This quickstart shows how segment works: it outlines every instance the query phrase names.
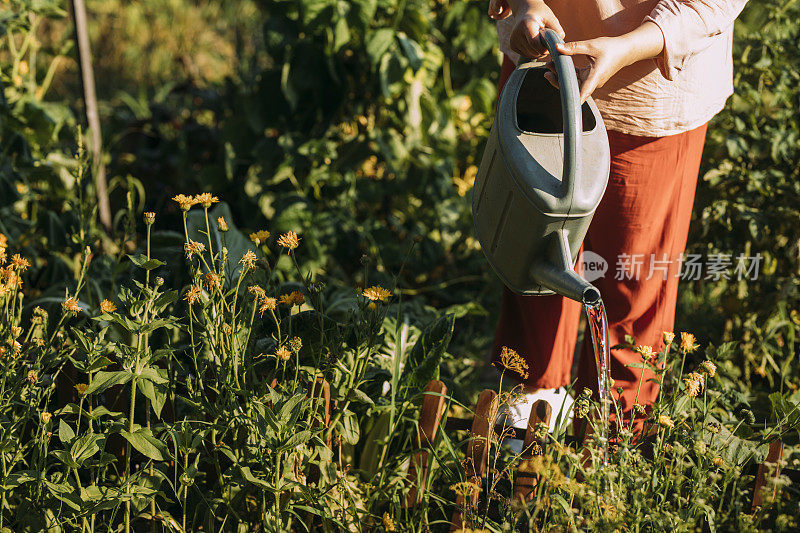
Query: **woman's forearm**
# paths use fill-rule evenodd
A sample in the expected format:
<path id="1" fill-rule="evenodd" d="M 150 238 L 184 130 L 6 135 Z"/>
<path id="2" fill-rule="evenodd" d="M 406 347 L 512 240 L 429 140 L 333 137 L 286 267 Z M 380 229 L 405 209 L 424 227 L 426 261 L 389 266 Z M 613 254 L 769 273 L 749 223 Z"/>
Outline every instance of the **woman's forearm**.
<path id="1" fill-rule="evenodd" d="M 628 33 L 618 37 L 628 49 L 628 53 L 625 62 L 625 66 L 643 60 L 656 58 L 662 54 L 664 47 L 664 37 L 662 32 L 658 25 L 650 21 L 646 21 L 634 30 Z"/>

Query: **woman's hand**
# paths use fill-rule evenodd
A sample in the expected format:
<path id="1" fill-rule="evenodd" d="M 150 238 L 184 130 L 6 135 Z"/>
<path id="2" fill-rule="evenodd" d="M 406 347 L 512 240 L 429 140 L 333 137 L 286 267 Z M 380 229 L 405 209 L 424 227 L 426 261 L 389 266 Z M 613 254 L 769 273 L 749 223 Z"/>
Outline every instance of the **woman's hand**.
<path id="1" fill-rule="evenodd" d="M 658 56 L 662 52 L 664 45 L 663 34 L 657 25 L 648 21 L 630 33 L 617 37 L 604 37 L 583 41 L 570 42 L 557 45 L 557 50 L 562 54 L 571 56 L 582 55 L 586 56 L 590 65 L 576 70 L 580 86 L 580 96 L 582 104 L 593 93 L 595 89 L 602 86 L 621 69 L 638 61 Z M 550 71 L 544 75 L 552 85 L 558 86 L 554 66 L 552 62 L 547 65 Z"/>
<path id="2" fill-rule="evenodd" d="M 515 24 L 510 37 L 510 45 L 512 50 L 527 58 L 539 58 L 547 54 L 547 50 L 538 33 L 545 28 L 549 28 L 557 32 L 563 39 L 565 34 L 558 20 L 551 9 L 547 6 L 543 0 L 490 0 L 489 16 L 496 20 L 505 19 L 513 13 L 515 17 Z"/>

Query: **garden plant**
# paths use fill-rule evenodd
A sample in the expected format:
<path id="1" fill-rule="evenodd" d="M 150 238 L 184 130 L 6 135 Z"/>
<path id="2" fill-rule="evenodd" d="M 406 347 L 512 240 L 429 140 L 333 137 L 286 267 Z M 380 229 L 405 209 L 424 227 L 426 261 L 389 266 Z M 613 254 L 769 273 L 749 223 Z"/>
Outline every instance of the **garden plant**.
<path id="1" fill-rule="evenodd" d="M 66 4 L 55 0 L 8 0 L 0 5 L 0 421 L 0 531 L 625 531 L 792 531 L 800 527 L 800 489 L 786 472 L 797 471 L 800 404 L 797 334 L 800 324 L 798 288 L 800 103 L 797 1 L 752 3 L 735 26 L 736 93 L 710 127 L 689 251 L 707 254 L 761 253 L 764 262 L 758 279 L 703 279 L 682 283 L 677 332 L 666 332 L 657 347 L 626 342 L 642 355 L 633 368 L 652 368 L 663 388 L 639 433 L 617 416 L 606 467 L 596 433 L 598 406 L 585 391 L 574 390 L 573 423 L 563 419 L 552 433 L 540 427 L 535 456 L 516 454 L 499 434 L 489 445 L 486 477 L 469 478 L 468 431 L 440 428 L 430 445 L 424 480 L 409 466 L 422 445 L 417 435 L 423 394 L 431 379 L 447 384 L 445 419 L 470 419 L 480 390 L 493 388 L 503 400 L 518 393 L 510 374 L 524 371 L 520 357 L 509 349 L 493 375 L 485 361 L 501 292 L 473 237 L 468 198 L 493 113 L 498 57 L 485 2 L 474 0 L 415 0 L 162 2 L 171 9 L 210 14 L 229 21 L 224 29 L 206 18 L 210 57 L 230 53 L 224 79 L 203 80 L 203 69 L 164 71 L 157 87 L 137 46 L 110 41 L 115 56 L 144 64 L 115 79 L 117 94 L 100 93 L 114 226 L 108 231 L 98 223 L 96 194 L 85 144 Z M 782 460 L 771 468 L 761 495 L 753 494 L 757 469 L 777 439 L 786 444 Z M 537 479 L 530 499 L 514 497 L 515 478 L 533 475 Z M 136 24 L 142 12 L 120 6 L 115 24 Z M 408 505 L 412 488 L 421 494 L 419 504 Z M 457 510 L 465 522 L 451 524 Z"/>

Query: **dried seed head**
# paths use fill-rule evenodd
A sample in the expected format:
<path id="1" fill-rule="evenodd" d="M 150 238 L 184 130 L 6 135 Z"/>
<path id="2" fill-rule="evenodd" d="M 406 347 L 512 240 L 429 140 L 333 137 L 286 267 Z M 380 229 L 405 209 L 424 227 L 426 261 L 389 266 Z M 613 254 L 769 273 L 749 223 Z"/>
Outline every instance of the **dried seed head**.
<path id="1" fill-rule="evenodd" d="M 712 362 L 707 360 L 702 363 L 699 368 L 700 371 L 709 377 L 715 377 L 717 366 Z"/>

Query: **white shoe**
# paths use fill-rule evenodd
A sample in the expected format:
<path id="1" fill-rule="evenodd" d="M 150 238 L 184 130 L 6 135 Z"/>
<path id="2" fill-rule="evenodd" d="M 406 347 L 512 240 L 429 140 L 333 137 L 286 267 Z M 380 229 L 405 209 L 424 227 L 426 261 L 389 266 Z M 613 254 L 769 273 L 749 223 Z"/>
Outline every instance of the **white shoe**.
<path id="1" fill-rule="evenodd" d="M 506 425 L 526 430 L 533 404 L 539 400 L 545 400 L 551 407 L 552 413 L 548 430 L 552 433 L 565 417 L 568 421 L 572 421 L 572 407 L 574 400 L 563 387 L 556 389 L 540 389 L 534 392 L 522 394 L 517 402 L 510 405 L 506 404 L 501 407 L 501 420 Z M 507 439 L 508 444 L 515 453 L 520 453 L 523 442 L 518 439 Z"/>

